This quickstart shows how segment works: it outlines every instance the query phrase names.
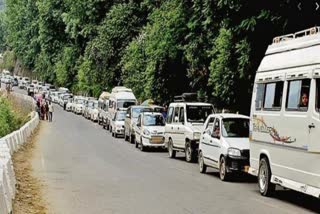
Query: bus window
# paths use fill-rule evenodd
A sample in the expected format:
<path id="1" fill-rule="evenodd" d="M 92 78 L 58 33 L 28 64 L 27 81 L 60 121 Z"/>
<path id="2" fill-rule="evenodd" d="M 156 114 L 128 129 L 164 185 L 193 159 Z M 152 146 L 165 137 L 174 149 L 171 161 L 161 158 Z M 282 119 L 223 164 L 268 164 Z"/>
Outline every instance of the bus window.
<path id="1" fill-rule="evenodd" d="M 307 79 L 303 80 L 298 80 L 290 81 L 288 85 L 287 104 L 286 103 L 287 110 L 295 111 L 307 111 L 309 102 L 310 83 L 310 79 Z"/>
<path id="2" fill-rule="evenodd" d="M 263 104 L 264 92 L 265 88 L 265 84 L 257 84 L 256 100 L 255 103 L 256 110 L 260 110 L 262 108 Z"/>
<path id="3" fill-rule="evenodd" d="M 320 93 L 320 79 L 316 79 L 316 109 L 319 113 L 320 105 L 320 101 L 319 97 Z"/>
<path id="4" fill-rule="evenodd" d="M 265 91 L 264 109 L 279 110 L 281 109 L 282 96 L 283 90 L 283 82 L 278 82 L 274 83 L 270 83 L 266 84 Z"/>

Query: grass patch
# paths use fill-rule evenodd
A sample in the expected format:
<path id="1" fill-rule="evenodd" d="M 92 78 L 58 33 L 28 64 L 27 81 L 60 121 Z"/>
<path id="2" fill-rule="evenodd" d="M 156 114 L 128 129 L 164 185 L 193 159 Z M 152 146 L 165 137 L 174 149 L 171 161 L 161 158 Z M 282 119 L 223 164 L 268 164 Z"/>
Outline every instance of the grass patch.
<path id="1" fill-rule="evenodd" d="M 0 96 L 0 138 L 14 131 L 19 129 L 22 126 L 28 121 L 30 120 L 30 113 L 32 110 L 32 108 L 30 108 L 30 104 L 24 103 L 27 101 L 20 101 L 16 98 L 12 96 L 7 97 L 3 96 Z"/>

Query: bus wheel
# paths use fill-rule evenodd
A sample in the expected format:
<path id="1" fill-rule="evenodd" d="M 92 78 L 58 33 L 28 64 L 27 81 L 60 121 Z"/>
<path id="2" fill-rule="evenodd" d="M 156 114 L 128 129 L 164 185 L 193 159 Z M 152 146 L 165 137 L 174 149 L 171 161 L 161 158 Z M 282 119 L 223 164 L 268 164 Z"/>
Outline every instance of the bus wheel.
<path id="1" fill-rule="evenodd" d="M 275 184 L 271 183 L 271 172 L 269 163 L 267 159 L 265 157 L 260 160 L 258 178 L 258 182 L 259 188 L 261 195 L 265 196 L 269 196 L 273 194 L 275 190 Z"/>

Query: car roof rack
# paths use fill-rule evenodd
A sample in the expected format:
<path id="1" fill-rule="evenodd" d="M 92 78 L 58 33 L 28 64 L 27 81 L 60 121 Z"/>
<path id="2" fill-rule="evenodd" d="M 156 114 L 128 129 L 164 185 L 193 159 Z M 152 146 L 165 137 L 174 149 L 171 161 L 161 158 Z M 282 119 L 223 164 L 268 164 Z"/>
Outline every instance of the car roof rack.
<path id="1" fill-rule="evenodd" d="M 196 93 L 184 93 L 181 95 L 175 96 L 174 98 L 174 102 L 198 102 L 198 98 Z"/>
<path id="2" fill-rule="evenodd" d="M 290 40 L 302 37 L 313 35 L 320 33 L 320 27 L 318 26 L 316 26 L 305 30 L 299 31 L 295 33 L 285 35 L 281 36 L 274 37 L 273 40 L 273 44 L 274 44 Z"/>

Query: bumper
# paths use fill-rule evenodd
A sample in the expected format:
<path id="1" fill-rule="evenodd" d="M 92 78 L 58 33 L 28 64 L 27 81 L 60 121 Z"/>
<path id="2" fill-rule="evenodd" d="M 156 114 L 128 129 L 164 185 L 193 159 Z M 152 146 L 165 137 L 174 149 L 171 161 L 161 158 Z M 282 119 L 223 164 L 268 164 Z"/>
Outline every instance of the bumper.
<path id="1" fill-rule="evenodd" d="M 142 143 L 144 146 L 151 147 L 165 147 L 165 137 L 163 136 L 150 136 L 152 137 L 148 136 L 149 137 L 143 136 L 142 139 Z"/>
<path id="2" fill-rule="evenodd" d="M 124 128 L 115 128 L 115 134 L 122 135 L 124 135 Z"/>
<path id="3" fill-rule="evenodd" d="M 247 173 L 249 169 L 249 158 L 243 157 L 235 157 L 227 156 L 226 160 L 226 164 L 228 172 L 245 172 Z"/>

